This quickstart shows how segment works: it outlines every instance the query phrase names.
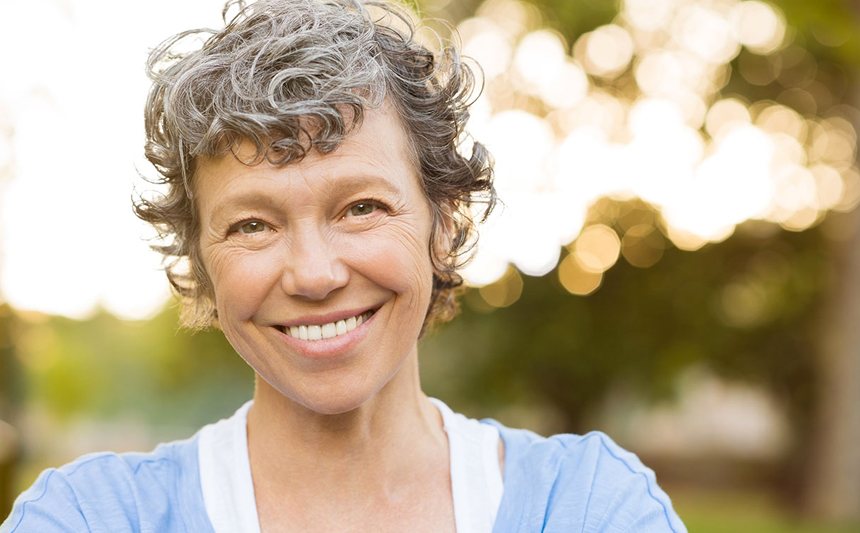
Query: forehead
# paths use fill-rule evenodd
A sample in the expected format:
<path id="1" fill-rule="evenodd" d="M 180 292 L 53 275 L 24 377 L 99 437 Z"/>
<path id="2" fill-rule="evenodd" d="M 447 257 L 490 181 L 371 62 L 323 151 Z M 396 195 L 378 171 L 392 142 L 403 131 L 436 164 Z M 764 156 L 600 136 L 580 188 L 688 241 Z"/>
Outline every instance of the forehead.
<path id="1" fill-rule="evenodd" d="M 423 191 L 413 149 L 400 119 L 389 104 L 380 108 L 367 110 L 360 125 L 352 130 L 333 151 L 325 154 L 315 149 L 310 151 L 300 160 L 277 166 L 260 157 L 254 144 L 249 141 L 240 141 L 226 154 L 209 157 L 203 157 L 198 160 L 193 182 L 199 209 L 205 204 L 220 203 L 231 197 L 228 193 L 237 188 L 272 185 L 290 176 L 293 187 L 297 182 L 317 186 L 328 183 L 340 188 L 353 188 L 376 181 L 400 189 L 416 187 Z"/>
<path id="2" fill-rule="evenodd" d="M 313 160 L 333 154 L 342 155 L 355 155 L 360 152 L 370 155 L 376 151 L 383 151 L 390 156 L 404 157 L 418 169 L 418 156 L 407 130 L 392 104 L 386 100 L 380 108 L 363 108 L 362 123 L 355 125 L 351 108 L 345 107 L 339 108 L 348 132 L 333 151 L 324 153 L 314 148 L 308 150 L 303 160 Z M 264 154 L 260 154 L 250 139 L 238 131 L 235 137 L 238 141 L 227 141 L 228 144 L 221 144 L 220 152 L 213 155 L 202 155 L 197 158 L 197 168 L 215 163 L 224 155 L 237 157 L 244 163 L 251 165 L 266 159 Z M 318 116 L 310 116 L 299 119 L 300 126 L 314 137 L 322 128 L 322 118 Z M 307 148 L 309 141 L 300 137 L 299 142 Z M 323 142 L 327 139 L 315 139 Z"/>

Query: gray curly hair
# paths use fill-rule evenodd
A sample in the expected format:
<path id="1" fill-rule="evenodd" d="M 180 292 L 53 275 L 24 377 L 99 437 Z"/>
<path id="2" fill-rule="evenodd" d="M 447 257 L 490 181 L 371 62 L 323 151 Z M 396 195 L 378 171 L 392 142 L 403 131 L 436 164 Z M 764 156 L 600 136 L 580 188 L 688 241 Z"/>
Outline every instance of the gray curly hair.
<path id="1" fill-rule="evenodd" d="M 311 149 L 330 154 L 351 130 L 361 125 L 364 111 L 390 102 L 405 128 L 424 191 L 433 208 L 433 232 L 428 246 L 434 269 L 432 294 L 423 329 L 435 321 L 451 320 L 457 311 L 455 291 L 463 282 L 456 271 L 466 260 L 476 225 L 470 214 L 473 203 L 484 202 L 483 219 L 496 202 L 490 154 L 475 141 L 468 159 L 457 151 L 464 140 L 463 132 L 475 78 L 454 47 L 443 48 L 437 56 L 415 40 L 415 28 L 405 11 L 388 4 L 355 0 L 261 0 L 247 5 L 243 0 L 230 0 L 223 9 L 224 30 L 201 29 L 186 31 L 166 40 L 150 53 L 146 70 L 153 83 L 145 106 L 146 156 L 161 176 L 151 181 L 168 186 L 166 193 L 149 198 L 139 197 L 133 206 L 138 217 L 156 227 L 162 242 L 152 247 L 164 255 L 166 275 L 180 300 L 182 324 L 195 330 L 218 324 L 212 284 L 200 258 L 198 217 L 192 183 L 197 160 L 230 152 L 243 140 L 255 145 L 257 161 L 263 158 L 278 166 L 302 159 Z M 191 36 L 205 38 L 203 45 L 190 52 L 178 50 Z M 441 232 L 450 239 L 444 250 L 434 245 Z M 239 10 L 228 22 L 228 11 Z"/>

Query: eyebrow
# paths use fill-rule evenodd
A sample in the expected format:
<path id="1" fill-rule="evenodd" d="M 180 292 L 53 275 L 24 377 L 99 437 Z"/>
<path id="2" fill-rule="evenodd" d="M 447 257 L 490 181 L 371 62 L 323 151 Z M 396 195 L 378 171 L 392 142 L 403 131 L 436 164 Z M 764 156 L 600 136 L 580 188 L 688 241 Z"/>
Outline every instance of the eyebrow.
<path id="1" fill-rule="evenodd" d="M 223 216 L 225 211 L 240 211 L 248 209 L 264 207 L 267 208 L 276 208 L 278 203 L 272 195 L 259 192 L 245 192 L 243 193 L 229 194 L 217 201 L 214 207 L 210 218 L 213 220 L 218 220 Z"/>
<path id="2" fill-rule="evenodd" d="M 351 194 L 364 189 L 380 187 L 389 193 L 401 197 L 403 193 L 402 189 L 390 181 L 380 176 L 374 175 L 359 174 L 330 178 L 338 181 L 338 192 L 342 194 Z"/>
<path id="3" fill-rule="evenodd" d="M 395 196 L 398 200 L 402 199 L 404 193 L 399 187 L 387 179 L 374 175 L 358 174 L 360 175 L 348 175 L 337 177 L 323 177 L 319 179 L 331 179 L 336 180 L 336 188 L 329 196 L 347 196 L 365 190 L 372 193 L 372 189 L 381 188 L 387 193 Z M 250 192 L 229 193 L 217 201 L 210 218 L 214 220 L 219 220 L 227 210 L 240 210 L 259 208 L 281 208 L 281 200 L 274 195 L 255 190 Z"/>

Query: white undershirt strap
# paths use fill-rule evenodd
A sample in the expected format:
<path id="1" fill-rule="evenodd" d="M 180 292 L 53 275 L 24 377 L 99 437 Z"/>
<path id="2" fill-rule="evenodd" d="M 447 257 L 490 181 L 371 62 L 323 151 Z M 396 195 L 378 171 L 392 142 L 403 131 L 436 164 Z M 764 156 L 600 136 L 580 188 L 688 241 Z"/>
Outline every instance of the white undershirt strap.
<path id="1" fill-rule="evenodd" d="M 198 438 L 198 457 L 202 490 L 206 511 L 216 533 L 260 533 L 260 528 L 255 499 L 247 445 L 247 414 L 253 402 L 249 401 L 236 411 L 232 417 L 204 427 L 200 430 Z"/>
<path id="2" fill-rule="evenodd" d="M 491 533 L 497 512 L 502 498 L 503 484 L 498 455 L 499 433 L 497 428 L 454 412 L 445 404 L 436 398 L 430 398 L 442 415 L 444 427 L 449 440 L 450 468 L 456 527 L 457 533 Z"/>
<path id="3" fill-rule="evenodd" d="M 247 414 L 253 402 L 247 402 L 232 417 L 201 428 L 198 437 L 198 452 L 202 492 L 207 514 L 216 533 L 261 533 L 256 506 L 247 445 Z M 455 413 L 439 399 L 430 399 L 440 411 L 449 443 L 450 471 L 457 533 L 490 533 L 501 501 L 503 486 L 498 454 L 499 433 L 497 428 Z"/>

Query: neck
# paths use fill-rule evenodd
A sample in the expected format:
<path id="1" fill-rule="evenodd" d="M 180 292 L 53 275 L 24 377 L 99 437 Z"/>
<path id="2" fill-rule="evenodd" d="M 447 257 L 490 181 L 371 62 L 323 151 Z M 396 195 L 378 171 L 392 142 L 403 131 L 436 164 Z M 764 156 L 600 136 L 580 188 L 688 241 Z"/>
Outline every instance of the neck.
<path id="1" fill-rule="evenodd" d="M 254 404 L 248 415 L 248 446 L 255 486 L 276 493 L 298 487 L 307 492 L 316 489 L 326 494 L 335 489 L 341 492 L 351 486 L 360 491 L 379 489 L 390 494 L 401 483 L 414 478 L 416 464 L 424 464 L 447 468 L 447 440 L 442 427 L 440 415 L 421 390 L 418 374 L 417 354 L 412 355 L 386 385 L 361 405 L 347 412 L 331 415 L 317 413 L 283 395 L 258 376 Z"/>

